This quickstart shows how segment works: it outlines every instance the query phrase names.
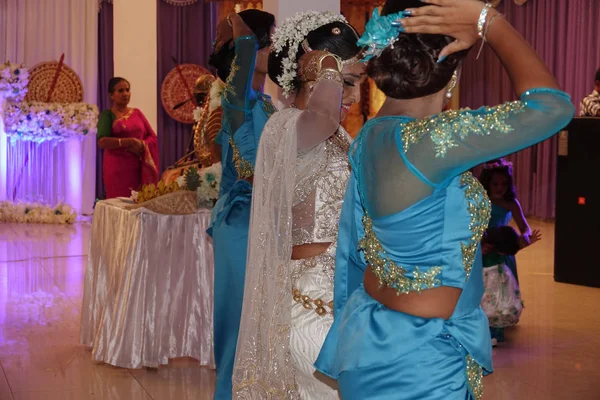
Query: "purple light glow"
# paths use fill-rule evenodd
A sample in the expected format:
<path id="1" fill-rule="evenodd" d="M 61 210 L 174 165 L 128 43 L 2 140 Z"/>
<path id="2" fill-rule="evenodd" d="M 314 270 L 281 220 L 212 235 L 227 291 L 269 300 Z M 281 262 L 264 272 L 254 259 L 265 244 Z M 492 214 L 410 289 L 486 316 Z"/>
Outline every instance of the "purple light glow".
<path id="1" fill-rule="evenodd" d="M 65 202 L 70 205 L 79 213 L 81 212 L 82 202 L 83 177 L 82 164 L 82 141 L 74 139 L 76 140 L 70 140 L 64 143 L 65 149 L 65 160 L 67 179 L 65 183 L 66 185 L 66 195 Z"/>
<path id="2" fill-rule="evenodd" d="M 3 115 L 4 104 L 5 100 L 0 96 L 0 201 L 6 200 L 7 196 L 7 149 L 8 143 L 4 128 Z"/>

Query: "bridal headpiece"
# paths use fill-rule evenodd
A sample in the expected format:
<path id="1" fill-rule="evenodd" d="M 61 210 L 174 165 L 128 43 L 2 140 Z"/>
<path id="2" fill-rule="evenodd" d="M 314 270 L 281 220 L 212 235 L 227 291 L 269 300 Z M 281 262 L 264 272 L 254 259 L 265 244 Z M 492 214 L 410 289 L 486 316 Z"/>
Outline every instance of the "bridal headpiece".
<path id="1" fill-rule="evenodd" d="M 290 50 L 287 57 L 282 60 L 283 72 L 277 79 L 278 83 L 282 87 L 285 98 L 294 93 L 294 81 L 297 75 L 298 64 L 297 55 L 297 49 L 305 40 L 307 35 L 311 32 L 325 25 L 335 22 L 339 22 L 347 24 L 347 20 L 342 15 L 328 11 L 324 12 L 309 11 L 307 12 L 299 13 L 290 18 L 286 19 L 282 25 L 276 28 L 275 32 L 272 39 L 272 49 L 278 56 L 287 45 Z"/>

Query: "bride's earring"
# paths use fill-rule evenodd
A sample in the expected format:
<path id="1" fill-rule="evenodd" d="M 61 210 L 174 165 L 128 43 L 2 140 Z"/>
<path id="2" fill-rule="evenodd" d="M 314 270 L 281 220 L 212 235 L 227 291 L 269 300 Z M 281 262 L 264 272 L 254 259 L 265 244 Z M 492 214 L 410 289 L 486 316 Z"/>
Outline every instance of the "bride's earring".
<path id="1" fill-rule="evenodd" d="M 457 85 L 458 81 L 458 72 L 456 69 L 453 74 L 449 85 L 446 94 L 446 98 L 451 100 L 453 92 Z"/>

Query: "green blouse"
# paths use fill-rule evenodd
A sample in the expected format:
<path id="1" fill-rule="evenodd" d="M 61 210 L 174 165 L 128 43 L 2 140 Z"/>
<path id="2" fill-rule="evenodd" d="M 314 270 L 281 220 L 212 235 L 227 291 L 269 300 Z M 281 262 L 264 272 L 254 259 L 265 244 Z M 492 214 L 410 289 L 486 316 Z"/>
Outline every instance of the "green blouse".
<path id="1" fill-rule="evenodd" d="M 97 126 L 97 141 L 103 138 L 112 136 L 112 127 L 113 123 L 116 119 L 115 115 L 110 109 L 106 109 L 100 114 Z"/>

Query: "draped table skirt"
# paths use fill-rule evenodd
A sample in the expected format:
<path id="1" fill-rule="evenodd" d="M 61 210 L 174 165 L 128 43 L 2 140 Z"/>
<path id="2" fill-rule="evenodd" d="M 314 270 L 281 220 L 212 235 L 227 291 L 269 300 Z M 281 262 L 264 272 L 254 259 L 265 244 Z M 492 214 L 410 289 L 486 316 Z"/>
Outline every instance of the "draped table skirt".
<path id="1" fill-rule="evenodd" d="M 85 279 L 80 338 L 81 343 L 92 348 L 92 358 L 97 361 L 124 368 L 157 367 L 168 363 L 169 358 L 192 357 L 202 365 L 214 367 L 213 348 L 213 242 L 205 232 L 210 223 L 210 210 L 199 210 L 196 214 L 179 216 L 156 214 L 144 209 L 131 211 L 124 208 L 126 201 L 120 198 L 97 202 L 94 214 L 89 254 Z"/>

